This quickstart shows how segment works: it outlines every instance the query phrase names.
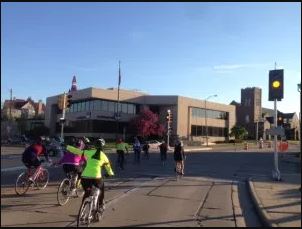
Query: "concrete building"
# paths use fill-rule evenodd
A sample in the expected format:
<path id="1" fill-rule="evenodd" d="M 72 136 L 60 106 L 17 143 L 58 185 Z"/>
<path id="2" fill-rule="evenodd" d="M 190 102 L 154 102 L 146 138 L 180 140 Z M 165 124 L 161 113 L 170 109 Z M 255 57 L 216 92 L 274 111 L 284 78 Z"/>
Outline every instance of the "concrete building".
<path id="1" fill-rule="evenodd" d="M 235 106 L 211 102 L 207 101 L 207 119 L 205 116 L 205 101 L 174 95 L 169 96 L 155 95 L 150 95 L 140 92 L 120 89 L 120 96 L 119 111 L 121 111 L 119 122 L 119 134 L 128 137 L 132 135 L 129 131 L 129 121 L 139 113 L 142 109 L 147 108 L 159 115 L 159 119 L 162 124 L 166 124 L 166 113 L 169 108 L 173 114 L 172 131 L 172 137 L 178 136 L 184 139 L 192 141 L 200 141 L 205 142 L 206 130 L 206 122 L 208 127 L 208 138 L 209 142 L 220 141 L 224 141 L 229 139 L 228 135 L 230 130 L 235 124 Z M 91 137 L 102 136 L 108 139 L 114 139 L 116 131 L 117 101 L 118 90 L 114 88 L 105 89 L 93 88 L 84 89 L 70 92 L 72 96 L 72 105 L 66 113 L 66 125 L 64 132 L 64 136 L 93 136 Z M 59 95 L 46 98 L 45 125 L 50 128 L 50 134 L 60 134 L 60 125 L 59 120 L 62 116 L 62 112 L 58 108 L 57 103 Z"/>
<path id="2" fill-rule="evenodd" d="M 236 118 L 237 116 L 236 124 L 244 127 L 248 132 L 248 139 L 258 139 L 261 137 L 264 139 L 271 139 L 271 136 L 265 134 L 266 130 L 271 128 L 273 125 L 274 110 L 262 107 L 262 92 L 261 88 L 253 87 L 252 88 L 248 87 L 249 88 L 241 89 L 241 104 L 234 101 L 230 103 L 236 107 Z M 277 113 L 277 117 L 282 119 L 283 123 L 277 125 L 279 126 L 281 125 L 285 130 L 285 134 L 287 139 L 293 140 L 297 140 L 299 135 L 299 121 L 296 113 L 283 113 L 279 111 Z"/>

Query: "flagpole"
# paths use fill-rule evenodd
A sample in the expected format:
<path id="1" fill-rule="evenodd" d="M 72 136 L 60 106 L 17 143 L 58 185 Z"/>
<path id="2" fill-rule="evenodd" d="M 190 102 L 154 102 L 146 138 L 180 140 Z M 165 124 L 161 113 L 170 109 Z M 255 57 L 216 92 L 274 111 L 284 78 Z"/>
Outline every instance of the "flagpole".
<path id="1" fill-rule="evenodd" d="M 119 71 L 118 86 L 118 90 L 117 105 L 116 120 L 116 139 L 117 141 L 119 130 L 119 120 L 120 116 L 119 111 L 119 93 L 120 89 L 121 77 L 120 64 L 120 60 L 119 63 Z"/>

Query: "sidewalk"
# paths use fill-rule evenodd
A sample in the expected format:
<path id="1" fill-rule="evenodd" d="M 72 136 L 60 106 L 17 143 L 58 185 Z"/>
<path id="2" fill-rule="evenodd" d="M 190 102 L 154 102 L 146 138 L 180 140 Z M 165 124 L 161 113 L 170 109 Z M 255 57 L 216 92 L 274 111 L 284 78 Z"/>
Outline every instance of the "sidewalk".
<path id="1" fill-rule="evenodd" d="M 273 181 L 271 177 L 251 177 L 248 183 L 250 190 L 251 195 L 257 210 L 263 222 L 266 226 L 273 227 L 301 227 L 301 191 L 299 190 L 301 187 L 301 168 L 300 166 L 300 171 L 293 173 L 286 173 L 286 171 L 281 171 L 281 181 Z M 293 155 L 289 155 L 280 159 L 280 163 L 287 162 L 289 167 L 294 164 L 301 166 L 299 158 Z"/>

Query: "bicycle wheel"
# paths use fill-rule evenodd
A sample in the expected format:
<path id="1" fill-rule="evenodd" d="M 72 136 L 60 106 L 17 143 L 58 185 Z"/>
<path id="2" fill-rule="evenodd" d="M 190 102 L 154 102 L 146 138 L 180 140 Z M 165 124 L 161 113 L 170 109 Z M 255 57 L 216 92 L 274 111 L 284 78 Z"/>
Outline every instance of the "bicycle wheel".
<path id="1" fill-rule="evenodd" d="M 37 177 L 35 181 L 36 183 L 36 185 L 38 189 L 42 189 L 46 188 L 47 185 L 49 180 L 49 174 L 47 169 L 42 168 L 40 172 L 38 177 Z"/>
<path id="2" fill-rule="evenodd" d="M 15 184 L 15 191 L 17 195 L 21 195 L 25 194 L 28 190 L 30 186 L 30 181 L 29 183 L 28 177 L 26 172 L 22 172 L 18 177 Z"/>
<path id="3" fill-rule="evenodd" d="M 91 203 L 89 199 L 88 198 L 84 198 L 86 199 L 82 202 L 78 215 L 77 220 L 77 227 L 82 226 L 80 225 L 85 225 L 89 226 L 90 223 L 92 218 L 91 215 Z"/>
<path id="4" fill-rule="evenodd" d="M 70 197 L 69 195 L 71 183 L 69 179 L 67 178 L 65 178 L 60 184 L 58 188 L 57 194 L 57 198 L 58 204 L 62 206 L 66 204 L 68 201 Z"/>
<path id="5" fill-rule="evenodd" d="M 177 161 L 175 170 L 176 174 L 176 178 L 177 182 L 182 176 L 181 169 L 181 164 L 178 162 Z"/>

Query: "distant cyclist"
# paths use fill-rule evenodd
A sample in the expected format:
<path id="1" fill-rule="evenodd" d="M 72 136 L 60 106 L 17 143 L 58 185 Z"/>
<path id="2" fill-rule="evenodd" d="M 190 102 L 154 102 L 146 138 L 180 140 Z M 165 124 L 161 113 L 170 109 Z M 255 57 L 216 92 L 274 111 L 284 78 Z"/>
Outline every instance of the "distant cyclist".
<path id="1" fill-rule="evenodd" d="M 110 162 L 106 155 L 103 151 L 103 147 L 105 146 L 105 140 L 101 138 L 97 139 L 95 144 L 95 148 L 88 149 L 83 151 L 75 147 L 68 145 L 66 149 L 70 152 L 80 155 L 84 152 L 84 154 L 87 159 L 87 163 L 85 168 L 81 176 L 81 182 L 82 186 L 85 191 L 83 198 L 83 200 L 90 195 L 90 191 L 93 185 L 99 189 L 100 189 L 100 193 L 98 201 L 99 205 L 98 208 L 98 212 L 100 212 L 102 207 L 104 210 L 104 182 L 102 176 L 101 170 L 103 166 L 105 167 L 107 174 L 104 176 L 115 175 L 111 167 Z"/>
<path id="2" fill-rule="evenodd" d="M 143 146 L 143 148 L 144 154 L 147 159 L 149 159 L 149 152 L 150 144 L 149 146 L 148 142 L 145 142 Z"/>
<path id="3" fill-rule="evenodd" d="M 166 143 L 164 142 L 166 141 L 161 141 L 163 142 L 159 145 L 160 151 L 160 157 L 163 165 L 165 164 L 167 157 L 167 152 L 168 148 Z"/>
<path id="4" fill-rule="evenodd" d="M 141 150 L 141 146 L 140 142 L 137 137 L 135 137 L 135 141 L 133 145 L 134 157 L 134 162 L 136 163 L 140 163 L 140 156 Z"/>
<path id="5" fill-rule="evenodd" d="M 59 164 L 63 164 L 63 169 L 66 175 L 69 174 L 75 174 L 76 176 L 74 180 L 72 181 L 71 186 L 71 195 L 75 195 L 76 193 L 76 187 L 77 187 L 82 173 L 85 167 L 86 163 L 86 159 L 83 153 L 81 154 L 83 155 L 78 155 L 65 150 L 64 153 L 63 157 L 57 162 L 53 163 L 55 165 Z M 85 146 L 84 139 L 82 138 L 74 138 L 72 142 L 72 145 L 81 150 L 83 150 Z"/>
<path id="6" fill-rule="evenodd" d="M 185 154 L 183 146 L 183 143 L 179 140 L 177 140 L 174 148 L 174 153 L 175 167 L 176 165 L 175 169 L 177 167 L 177 163 L 180 163 L 181 165 L 181 174 L 184 175 L 184 161 L 186 157 Z"/>
<path id="7" fill-rule="evenodd" d="M 129 153 L 128 149 L 129 147 L 127 143 L 123 142 L 124 141 L 120 138 L 119 138 L 116 145 L 116 148 L 118 156 L 119 167 L 123 170 L 124 170 L 124 164 L 125 156 L 125 152 Z"/>
<path id="8" fill-rule="evenodd" d="M 45 155 L 44 156 L 47 162 L 51 162 L 51 161 L 48 156 L 48 153 L 45 146 L 43 145 L 43 141 L 41 137 L 37 137 L 36 141 L 32 144 L 26 148 L 22 155 L 22 161 L 27 168 L 34 167 L 35 169 L 35 171 L 33 173 L 29 178 L 30 181 L 34 181 L 38 173 L 41 163 L 40 159 L 39 161 L 39 156 Z"/>

